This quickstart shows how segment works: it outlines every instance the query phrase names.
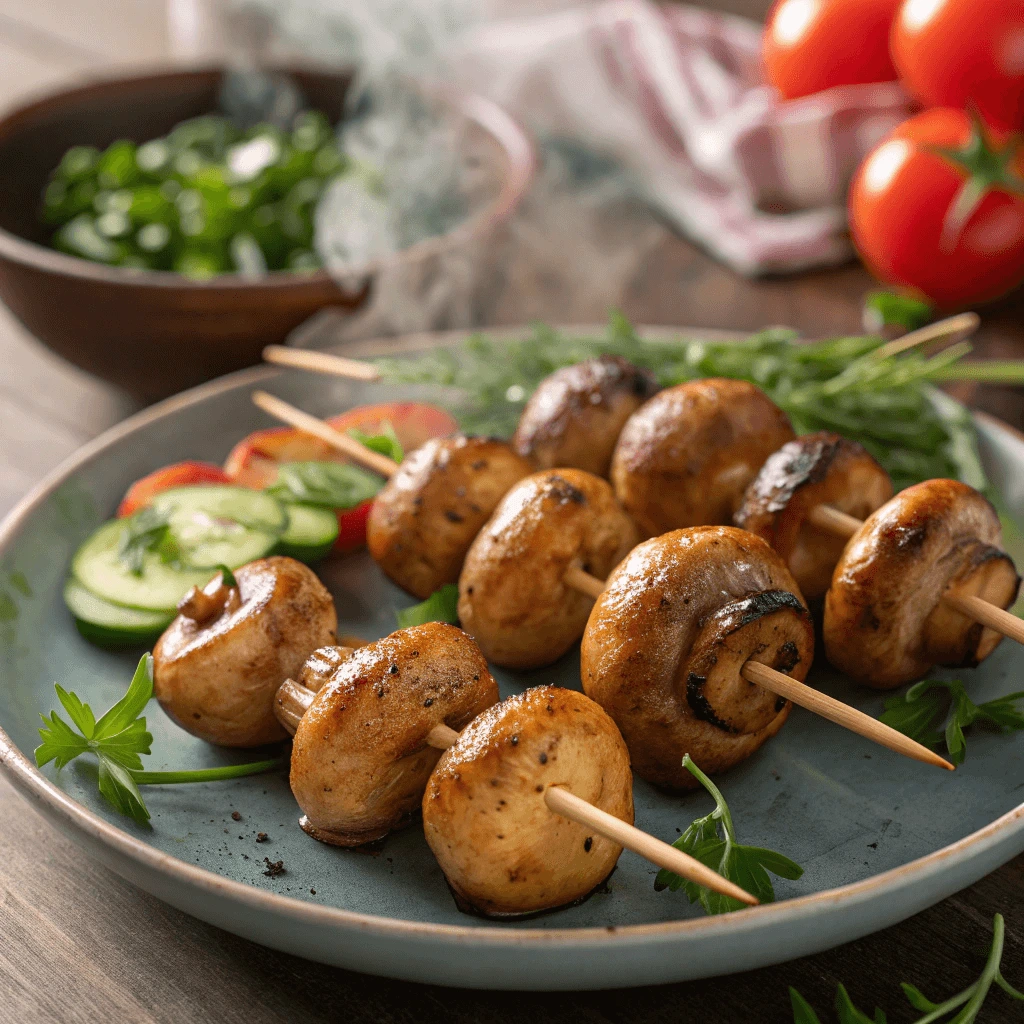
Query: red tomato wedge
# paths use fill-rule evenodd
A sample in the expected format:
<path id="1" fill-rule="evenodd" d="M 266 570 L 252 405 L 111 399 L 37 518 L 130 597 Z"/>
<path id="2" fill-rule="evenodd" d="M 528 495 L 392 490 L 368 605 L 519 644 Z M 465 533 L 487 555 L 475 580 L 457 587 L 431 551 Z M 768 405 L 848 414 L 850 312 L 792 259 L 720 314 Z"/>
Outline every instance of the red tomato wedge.
<path id="1" fill-rule="evenodd" d="M 200 461 L 183 461 L 159 469 L 138 480 L 128 489 L 117 510 L 117 517 L 128 517 L 148 504 L 155 495 L 172 488 L 183 486 L 217 483 L 231 483 L 231 479 L 222 468 L 214 464 Z"/>
<path id="2" fill-rule="evenodd" d="M 345 463 L 350 461 L 322 440 L 291 427 L 279 427 L 254 432 L 238 443 L 225 461 L 224 470 L 230 482 L 262 490 L 276 480 L 278 463 L 304 461 L 332 461 Z M 342 432 L 355 429 L 369 435 L 380 434 L 386 423 L 390 423 L 405 452 L 410 452 L 431 438 L 450 434 L 458 429 L 457 421 L 446 411 L 430 404 L 406 402 L 361 406 L 326 420 L 330 425 Z M 372 502 L 365 502 L 351 510 L 338 510 L 339 535 L 334 547 L 335 552 L 353 551 L 365 543 L 366 522 Z"/>

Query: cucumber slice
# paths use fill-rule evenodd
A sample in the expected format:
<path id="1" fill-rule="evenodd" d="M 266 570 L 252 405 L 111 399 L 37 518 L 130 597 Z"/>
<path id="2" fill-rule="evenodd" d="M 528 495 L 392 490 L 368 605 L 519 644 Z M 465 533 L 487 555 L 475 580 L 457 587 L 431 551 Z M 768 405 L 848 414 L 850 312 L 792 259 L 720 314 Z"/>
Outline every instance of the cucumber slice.
<path id="1" fill-rule="evenodd" d="M 75 619 L 80 633 L 90 641 L 107 646 L 127 646 L 150 643 L 162 633 L 174 618 L 174 611 L 146 611 L 119 606 L 103 599 L 89 591 L 73 578 L 69 578 L 64 588 L 64 600 Z"/>
<path id="2" fill-rule="evenodd" d="M 171 532 L 181 549 L 183 559 L 189 566 L 214 568 L 222 564 L 234 568 L 266 555 L 275 545 L 288 524 L 288 515 L 282 503 L 267 493 L 229 485 L 206 485 L 171 489 L 156 495 L 150 506 L 167 516 Z"/>
<path id="3" fill-rule="evenodd" d="M 298 504 L 286 505 L 288 516 L 288 527 L 279 539 L 277 553 L 289 556 L 309 564 L 319 561 L 330 553 L 339 532 L 339 523 L 334 511 L 321 507 Z"/>

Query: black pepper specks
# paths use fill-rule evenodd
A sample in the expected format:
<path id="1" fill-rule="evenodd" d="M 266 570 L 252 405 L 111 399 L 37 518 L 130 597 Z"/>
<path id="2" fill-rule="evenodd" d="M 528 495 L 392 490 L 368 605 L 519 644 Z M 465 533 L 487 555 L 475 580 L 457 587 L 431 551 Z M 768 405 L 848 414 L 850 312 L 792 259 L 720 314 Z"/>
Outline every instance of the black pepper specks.
<path id="1" fill-rule="evenodd" d="M 398 674 L 399 668 L 397 664 L 392 664 L 389 668 L 389 673 L 393 675 Z"/>
<path id="2" fill-rule="evenodd" d="M 427 698 L 424 702 L 423 707 L 428 708 L 432 706 L 434 702 L 434 698 Z"/>
<path id="3" fill-rule="evenodd" d="M 543 765 L 548 762 L 548 756 L 546 752 L 541 752 L 539 756 L 539 763 Z"/>
<path id="4" fill-rule="evenodd" d="M 593 838 L 589 836 L 584 840 L 584 851 L 588 853 L 591 851 L 593 844 Z"/>

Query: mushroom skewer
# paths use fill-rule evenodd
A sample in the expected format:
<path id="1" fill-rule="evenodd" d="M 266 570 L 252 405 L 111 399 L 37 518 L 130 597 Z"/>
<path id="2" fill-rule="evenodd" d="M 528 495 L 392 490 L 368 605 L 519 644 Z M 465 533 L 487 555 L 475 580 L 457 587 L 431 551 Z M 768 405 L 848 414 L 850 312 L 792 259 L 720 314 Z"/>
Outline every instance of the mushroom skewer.
<path id="1" fill-rule="evenodd" d="M 298 680 L 284 681 L 274 707 L 279 721 L 294 737 L 290 782 L 303 813 L 302 828 L 317 839 L 336 845 L 352 846 L 375 840 L 404 823 L 422 801 L 429 838 L 443 835 L 455 818 L 473 818 L 473 808 L 457 809 L 452 803 L 495 810 L 477 838 L 491 841 L 495 825 L 509 856 L 522 853 L 515 841 L 549 847 L 566 843 L 565 827 L 531 829 L 522 818 L 536 822 L 538 804 L 608 840 L 600 845 L 571 829 L 572 847 L 560 884 L 540 886 L 549 904 L 498 912 L 528 912 L 568 902 L 587 894 L 608 875 L 623 845 L 691 881 L 752 905 L 756 899 L 692 857 L 633 827 L 630 759 L 618 730 L 602 709 L 579 692 L 541 686 L 498 705 L 494 681 L 478 648 L 464 632 L 447 624 L 431 623 L 399 631 L 361 649 L 325 648 L 311 656 Z M 431 843 L 449 853 L 448 875 L 473 836 L 474 825 L 464 820 L 454 843 Z M 439 752 L 456 746 L 446 763 L 455 765 L 454 798 L 443 777 L 434 785 Z M 541 872 L 553 870 L 543 859 L 517 857 L 520 872 L 529 861 Z M 574 784 L 585 793 L 593 789 L 596 806 L 570 790 Z M 495 910 L 463 893 L 478 909 Z M 464 744 L 455 726 L 467 727 Z"/>

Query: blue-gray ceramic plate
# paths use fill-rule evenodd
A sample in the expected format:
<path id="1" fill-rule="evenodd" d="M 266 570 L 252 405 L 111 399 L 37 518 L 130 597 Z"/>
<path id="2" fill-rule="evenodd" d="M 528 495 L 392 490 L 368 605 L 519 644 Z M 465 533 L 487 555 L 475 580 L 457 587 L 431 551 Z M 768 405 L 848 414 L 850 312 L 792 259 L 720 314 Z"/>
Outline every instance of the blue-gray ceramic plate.
<path id="1" fill-rule="evenodd" d="M 741 971 L 808 954 L 886 927 L 963 888 L 1024 850 L 1024 735 L 972 734 L 967 762 L 954 775 L 898 757 L 797 708 L 780 735 L 720 781 L 744 842 L 777 849 L 806 867 L 799 882 L 777 881 L 778 903 L 709 919 L 680 893 L 655 892 L 653 866 L 626 851 L 606 888 L 579 906 L 518 924 L 494 924 L 459 913 L 418 826 L 409 827 L 369 854 L 323 846 L 301 832 L 285 773 L 222 783 L 148 789 L 152 828 L 138 827 L 106 806 L 85 769 L 37 770 L 33 763 L 39 711 L 53 708 L 55 679 L 102 709 L 123 693 L 138 653 L 110 654 L 80 638 L 60 597 L 70 555 L 96 524 L 111 514 L 128 484 L 156 467 L 188 457 L 221 462 L 237 439 L 269 423 L 248 398 L 257 383 L 322 416 L 364 402 L 409 397 L 400 390 L 259 367 L 212 383 L 149 409 L 101 436 L 52 475 L 16 508 L 0 529 L 0 766 L 33 806 L 109 867 L 181 910 L 266 945 L 363 972 L 450 985 L 508 989 L 577 989 L 652 984 Z M 336 598 L 342 630 L 373 638 L 395 629 L 394 609 L 411 601 L 387 584 L 366 555 L 329 562 L 321 573 Z M 979 421 L 985 465 L 1012 509 L 1024 513 L 1024 439 L 987 418 Z M 147 718 L 155 738 L 149 768 L 227 764 L 236 756 L 186 736 L 153 705 Z M 705 794 L 668 797 L 636 781 L 637 825 L 669 841 L 711 805 Z M 981 668 L 964 674 L 976 699 L 1020 689 L 1024 651 L 1007 640 Z M 543 680 L 578 687 L 578 659 L 574 654 L 541 673 L 501 676 L 504 695 Z M 881 712 L 882 697 L 825 676 L 818 683 L 873 715 Z M 285 873 L 267 876 L 263 858 L 283 862 Z"/>

